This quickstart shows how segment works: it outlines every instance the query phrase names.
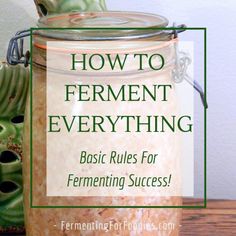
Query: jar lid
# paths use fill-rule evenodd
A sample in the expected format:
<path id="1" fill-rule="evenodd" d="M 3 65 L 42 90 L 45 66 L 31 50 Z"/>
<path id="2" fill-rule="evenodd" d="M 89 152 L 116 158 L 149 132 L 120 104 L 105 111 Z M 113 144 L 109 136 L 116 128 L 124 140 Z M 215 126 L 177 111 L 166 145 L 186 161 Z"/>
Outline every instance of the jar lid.
<path id="1" fill-rule="evenodd" d="M 163 29 L 168 25 L 168 21 L 165 17 L 157 15 L 147 13 L 133 12 L 126 12 L 111 11 L 107 12 L 74 12 L 55 15 L 48 16 L 40 18 L 38 25 L 39 28 L 52 28 L 52 30 L 40 30 L 36 32 L 43 36 L 52 38 L 56 39 L 75 40 L 111 40 L 122 39 L 145 38 L 159 35 L 163 34 Z M 59 30 L 55 28 L 69 28 L 66 30 Z M 111 28 L 116 28 L 114 30 Z"/>

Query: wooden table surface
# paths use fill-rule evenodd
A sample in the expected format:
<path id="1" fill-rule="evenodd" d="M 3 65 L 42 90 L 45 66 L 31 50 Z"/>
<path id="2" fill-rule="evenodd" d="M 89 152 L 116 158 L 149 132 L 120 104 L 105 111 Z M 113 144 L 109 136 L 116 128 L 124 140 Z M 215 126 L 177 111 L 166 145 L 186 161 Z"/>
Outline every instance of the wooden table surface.
<path id="1" fill-rule="evenodd" d="M 183 209 L 183 218 L 180 236 L 236 236 L 236 201 L 216 200 L 208 200 L 207 207 L 206 209 Z"/>
<path id="2" fill-rule="evenodd" d="M 208 200 L 207 207 L 206 209 L 183 209 L 183 217 L 180 236 L 236 236 L 236 201 L 218 200 Z M 187 200 L 188 205 L 197 205 L 203 202 L 200 200 Z"/>

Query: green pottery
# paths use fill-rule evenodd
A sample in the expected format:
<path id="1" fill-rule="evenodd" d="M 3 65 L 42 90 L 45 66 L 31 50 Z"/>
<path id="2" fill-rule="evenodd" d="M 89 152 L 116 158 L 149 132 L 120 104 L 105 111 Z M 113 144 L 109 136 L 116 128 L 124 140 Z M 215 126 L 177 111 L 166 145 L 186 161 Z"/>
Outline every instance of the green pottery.
<path id="1" fill-rule="evenodd" d="M 23 230 L 24 221 L 23 204 L 22 169 L 22 133 L 26 100 L 28 87 L 29 75 L 28 69 L 18 65 L 16 66 L 10 66 L 5 63 L 0 63 L 0 232 L 19 232 Z"/>
<path id="2" fill-rule="evenodd" d="M 39 14 L 41 16 L 45 16 L 51 14 L 62 13 L 74 11 L 85 12 L 102 11 L 106 11 L 106 5 L 105 0 L 34 0 Z"/>

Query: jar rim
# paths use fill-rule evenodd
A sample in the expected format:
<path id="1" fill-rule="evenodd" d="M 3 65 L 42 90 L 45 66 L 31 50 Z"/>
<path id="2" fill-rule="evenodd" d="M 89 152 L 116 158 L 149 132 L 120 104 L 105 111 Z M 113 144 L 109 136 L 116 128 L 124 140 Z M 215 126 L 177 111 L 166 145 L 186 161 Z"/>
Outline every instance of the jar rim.
<path id="1" fill-rule="evenodd" d="M 108 12 L 75 12 L 52 15 L 39 18 L 38 25 L 39 29 L 37 33 L 42 36 L 55 39 L 74 40 L 107 40 L 134 39 L 156 37 L 162 38 L 166 36 L 164 29 L 168 25 L 168 21 L 165 17 L 158 15 L 148 13 L 136 12 L 106 11 Z"/>

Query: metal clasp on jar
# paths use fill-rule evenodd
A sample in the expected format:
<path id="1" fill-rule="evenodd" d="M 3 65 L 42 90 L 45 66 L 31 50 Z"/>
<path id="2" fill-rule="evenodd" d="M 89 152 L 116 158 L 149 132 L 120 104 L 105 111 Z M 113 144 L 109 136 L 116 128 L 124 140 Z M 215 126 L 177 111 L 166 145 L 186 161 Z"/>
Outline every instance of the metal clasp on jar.
<path id="1" fill-rule="evenodd" d="M 176 43 L 175 45 L 176 59 L 175 63 L 175 67 L 172 72 L 172 76 L 175 83 L 180 83 L 184 81 L 184 80 L 188 82 L 200 95 L 201 100 L 203 105 L 207 110 L 208 106 L 208 105 L 205 94 L 202 88 L 197 81 L 193 80 L 187 73 L 188 67 L 192 62 L 191 58 L 184 52 L 180 52 L 178 49 L 178 45 Z M 173 27 L 176 28 L 180 28 L 180 30 L 173 30 L 172 35 L 173 33 L 173 38 L 178 38 L 178 33 L 183 32 L 185 27 L 184 25 L 178 26 L 176 27 L 174 22 Z"/>
<path id="2" fill-rule="evenodd" d="M 11 65 L 24 64 L 24 65 L 26 68 L 29 64 L 30 56 L 30 52 L 28 51 L 27 50 L 24 54 L 24 38 L 29 37 L 31 33 L 30 34 L 30 30 L 24 30 L 16 33 L 16 34 L 10 41 L 8 46 L 7 55 L 7 62 Z"/>

